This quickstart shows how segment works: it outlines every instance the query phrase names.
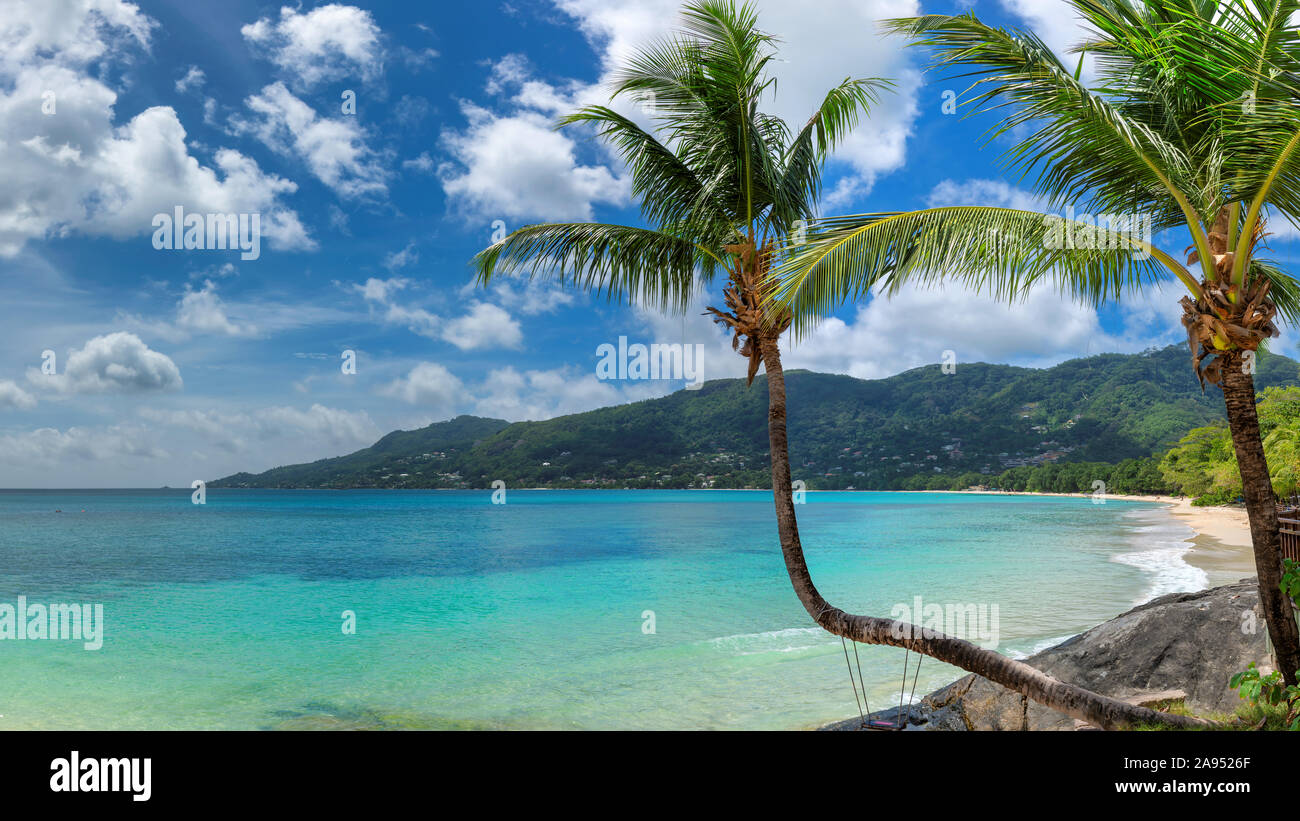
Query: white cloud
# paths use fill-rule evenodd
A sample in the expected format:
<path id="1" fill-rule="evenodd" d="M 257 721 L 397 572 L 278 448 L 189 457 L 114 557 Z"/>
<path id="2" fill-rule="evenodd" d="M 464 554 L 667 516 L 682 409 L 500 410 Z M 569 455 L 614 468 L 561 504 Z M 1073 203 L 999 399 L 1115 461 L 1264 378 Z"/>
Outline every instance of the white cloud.
<path id="1" fill-rule="evenodd" d="M 195 271 L 190 273 L 189 278 L 193 280 L 201 278 L 208 279 L 214 278 L 218 279 L 222 279 L 239 276 L 239 269 L 233 263 L 227 262 L 217 266 L 211 266 L 205 269 Z"/>
<path id="2" fill-rule="evenodd" d="M 497 348 L 507 348 L 516 349 L 521 347 L 523 338 L 522 330 L 518 321 L 502 308 L 488 303 L 473 303 L 466 314 L 447 323 L 441 337 L 462 350 Z"/>
<path id="3" fill-rule="evenodd" d="M 464 384 L 445 367 L 436 363 L 423 362 L 417 365 L 405 376 L 393 381 L 379 390 L 381 394 L 424 407 L 435 417 L 452 415 L 463 400 Z"/>
<path id="4" fill-rule="evenodd" d="M 414 241 L 407 244 L 403 249 L 387 254 L 384 259 L 384 267 L 391 271 L 399 269 L 418 262 L 419 258 L 418 250 L 416 250 Z"/>
<path id="5" fill-rule="evenodd" d="M 143 14 L 135 4 L 121 0 L 63 0 L 57 3 L 46 0 L 7 0 L 0 28 L 4 49 L 0 54 L 0 62 L 7 70 L 42 59 L 54 59 L 73 65 L 84 65 L 106 56 L 111 47 L 128 40 L 138 47 L 148 47 L 152 28 L 157 24 Z"/>
<path id="6" fill-rule="evenodd" d="M 1043 201 L 1032 193 L 996 179 L 971 179 L 959 182 L 951 179 L 945 179 L 934 186 L 927 198 L 927 208 L 963 205 L 976 205 L 1044 212 L 1048 209 Z"/>
<path id="7" fill-rule="evenodd" d="M 0 380 L 0 409 L 14 409 L 29 410 L 35 407 L 37 403 L 37 399 L 11 380 Z"/>
<path id="8" fill-rule="evenodd" d="M 593 371 L 583 372 L 571 367 L 542 370 L 528 370 L 521 372 L 512 367 L 492 370 L 477 390 L 478 395 L 473 412 L 477 415 L 514 421 L 547 419 L 557 416 L 644 399 L 668 392 L 662 383 L 646 382 L 621 382 L 617 387 L 611 382 L 598 380 Z"/>
<path id="9" fill-rule="evenodd" d="M 232 336 L 255 336 L 258 331 L 253 325 L 233 323 L 226 313 L 226 308 L 217 293 L 215 284 L 210 280 L 205 280 L 203 287 L 197 291 L 187 288 L 178 306 L 176 327 L 186 332 L 217 334 Z"/>
<path id="10" fill-rule="evenodd" d="M 305 411 L 289 407 L 273 407 L 260 412 L 254 416 L 258 435 L 263 438 L 275 438 L 289 436 L 305 436 L 323 440 L 336 445 L 370 444 L 382 434 L 365 411 L 353 412 L 314 404 Z"/>
<path id="11" fill-rule="evenodd" d="M 423 173 L 431 173 L 434 169 L 434 163 L 428 152 L 423 152 L 415 158 L 404 160 L 402 164 L 403 169 L 413 170 Z"/>
<path id="12" fill-rule="evenodd" d="M 810 337 L 789 347 L 783 361 L 787 367 L 846 374 L 865 379 L 882 378 L 918 366 L 941 361 L 945 349 L 955 351 L 958 363 L 1004 362 L 1041 367 L 1083 354 L 1091 344 L 1093 353 L 1116 349 L 1118 342 L 1102 331 L 1095 312 L 1045 289 L 1035 289 L 1023 302 L 1011 305 L 985 297 L 977 297 L 960 288 L 927 289 L 908 286 L 892 297 L 873 296 L 870 302 L 859 307 L 851 324 L 834 316 L 822 323 Z"/>
<path id="13" fill-rule="evenodd" d="M 1071 5 L 1063 0 L 1000 0 L 1000 6 L 1021 19 L 1022 25 L 1030 29 L 1051 48 L 1066 67 L 1073 71 L 1078 63 L 1079 55 L 1070 53 L 1071 48 L 1092 35 L 1085 29 L 1083 19 Z M 1090 54 L 1085 57 L 1082 78 L 1084 82 L 1091 82 L 1095 77 L 1095 58 Z"/>
<path id="14" fill-rule="evenodd" d="M 485 292 L 507 309 L 529 316 L 548 313 L 575 303 L 577 296 L 573 290 L 537 279 L 529 278 L 512 279 L 505 277 L 498 277 L 492 280 Z M 470 280 L 459 292 L 462 297 L 470 298 L 483 291 L 476 280 Z"/>
<path id="15" fill-rule="evenodd" d="M 151 349 L 133 333 L 116 332 L 91 338 L 82 348 L 69 353 L 61 372 L 47 375 L 34 368 L 28 368 L 27 377 L 33 385 L 62 394 L 131 393 L 178 390 L 183 384 L 179 369 L 169 357 Z"/>
<path id="16" fill-rule="evenodd" d="M 155 486 L 163 484 L 185 487 L 195 478 L 213 478 L 243 470 L 261 471 L 276 465 L 291 464 L 352 451 L 375 442 L 383 432 L 364 411 L 350 411 L 314 404 L 305 408 L 274 406 L 245 411 L 229 411 L 206 408 L 164 408 L 153 402 L 137 409 L 139 422 L 102 426 L 47 427 L 0 436 L 0 463 L 10 469 L 4 481 L 12 486 L 33 487 L 67 486 L 92 487 Z"/>
<path id="17" fill-rule="evenodd" d="M 467 312 L 458 318 L 447 320 L 423 308 L 400 305 L 394 301 L 394 294 L 408 285 L 410 280 L 395 277 L 385 280 L 370 277 L 364 284 L 351 286 L 374 308 L 381 308 L 384 321 L 404 325 L 413 332 L 425 337 L 447 341 L 462 350 L 501 348 L 517 349 L 521 346 L 523 337 L 521 324 L 500 306 L 481 302 L 472 302 Z"/>
<path id="18" fill-rule="evenodd" d="M 846 205 L 869 192 L 878 175 L 901 167 L 905 159 L 905 143 L 918 112 L 917 96 L 922 80 L 904 53 L 905 41 L 880 35 L 877 21 L 886 18 L 911 16 L 920 12 L 918 0 L 820 0 L 813 15 L 806 5 L 778 0 L 760 0 L 757 5 L 759 27 L 780 39 L 778 58 L 770 67 L 778 82 L 777 94 L 765 108 L 784 119 L 794 128 L 800 128 L 828 90 L 850 76 L 891 78 L 897 85 L 896 93 L 886 93 L 834 155 L 846 164 L 851 175 L 829 194 L 828 208 Z M 601 57 L 605 84 L 619 64 L 642 46 L 675 30 L 680 24 L 679 0 L 552 0 L 559 9 L 573 17 Z"/>
<path id="19" fill-rule="evenodd" d="M 486 87 L 489 94 L 505 97 L 500 112 L 467 101 L 461 104 L 469 126 L 444 132 L 443 143 L 456 162 L 439 169 L 449 198 L 470 216 L 525 220 L 591 220 L 595 205 L 624 205 L 631 195 L 619 163 L 606 154 L 609 165 L 579 163 L 573 134 L 552 131 L 556 117 L 587 103 L 608 103 L 608 87 L 615 68 L 637 49 L 674 31 L 681 24 L 679 0 L 552 0 L 559 9 L 573 18 L 601 58 L 602 75 L 598 83 L 547 83 L 532 77 L 526 57 L 511 54 L 495 63 Z M 832 167 L 845 173 L 825 195 L 828 210 L 849 206 L 869 193 L 878 175 L 900 168 L 904 164 L 906 139 L 919 112 L 917 95 L 922 79 L 904 54 L 904 40 L 878 35 L 877 22 L 884 18 L 918 14 L 917 0 L 822 0 L 815 15 L 799 4 L 766 0 L 758 3 L 760 27 L 781 39 L 779 61 L 771 64 L 779 92 L 764 107 L 799 129 L 828 90 L 849 76 L 890 78 L 897 84 L 897 93 L 886 93 L 835 152 Z M 621 103 L 615 105 L 644 125 L 645 116 Z"/>
<path id="20" fill-rule="evenodd" d="M 409 280 L 395 277 L 385 280 L 371 277 L 363 285 L 352 285 L 353 289 L 362 295 L 365 300 L 369 302 L 388 303 L 395 292 L 404 288 L 409 284 Z"/>
<path id="21" fill-rule="evenodd" d="M 138 413 L 149 422 L 196 432 L 220 449 L 237 452 L 245 452 L 258 447 L 260 443 L 284 440 L 323 442 L 335 447 L 354 447 L 372 444 L 382 433 L 366 411 L 355 412 L 314 404 L 305 410 L 286 406 L 267 407 L 248 412 L 229 413 L 205 410 L 170 410 L 142 406 Z"/>
<path id="22" fill-rule="evenodd" d="M 333 119 L 318 116 L 315 110 L 290 92 L 283 83 L 277 82 L 263 88 L 260 94 L 249 96 L 244 103 L 258 117 L 253 122 L 234 117 L 231 124 L 235 133 L 251 133 L 276 152 L 301 158 L 319 180 L 344 197 L 382 196 L 387 190 L 387 174 L 377 154 L 366 145 L 364 133 L 356 118 L 345 115 Z"/>
<path id="23" fill-rule="evenodd" d="M 412 332 L 431 339 L 438 339 L 442 337 L 442 319 L 438 316 L 423 308 L 414 308 L 392 303 L 388 303 L 383 318 L 386 322 L 405 326 Z"/>
<path id="24" fill-rule="evenodd" d="M 94 428 L 70 427 L 64 431 L 46 427 L 27 432 L 0 436 L 0 460 L 9 465 L 34 465 L 64 468 L 72 461 L 104 462 L 116 465 L 124 458 L 149 459 L 166 459 L 170 454 L 155 443 L 151 430 L 135 425 L 120 425 L 98 429 Z"/>
<path id="25" fill-rule="evenodd" d="M 370 12 L 353 6 L 331 3 L 304 14 L 288 6 L 282 6 L 278 22 L 264 17 L 241 28 L 241 34 L 252 44 L 265 52 L 271 61 L 308 87 L 324 81 L 346 78 L 359 71 L 363 79 L 373 79 L 381 72 L 384 56 L 379 30 Z"/>
<path id="26" fill-rule="evenodd" d="M 457 164 L 446 164 L 438 171 L 446 194 L 467 216 L 508 220 L 587 221 L 593 217 L 593 204 L 624 205 L 630 196 L 630 183 L 603 166 L 581 164 L 577 159 L 576 144 L 568 135 L 552 130 L 554 118 L 536 110 L 524 109 L 502 116 L 481 107 L 464 101 L 461 109 L 470 123 L 464 131 L 444 130 L 442 142 Z"/>
<path id="27" fill-rule="evenodd" d="M 133 56 L 133 49 L 147 48 L 152 22 L 133 5 L 112 0 L 85 0 L 81 2 L 24 2 L 7 4 L 0 22 L 0 42 L 6 45 L 0 60 L 0 255 L 14 256 L 29 240 L 78 233 L 124 239 L 152 232 L 152 215 L 180 206 L 194 212 L 261 213 L 263 232 L 277 249 L 311 248 L 311 241 L 296 214 L 280 205 L 280 198 L 297 189 L 294 183 L 262 171 L 253 160 L 227 148 L 214 152 L 212 166 L 205 166 L 188 151 L 186 133 L 172 107 L 156 106 L 143 110 L 121 125 L 115 124 L 116 93 L 107 83 L 103 62 Z"/>
<path id="28" fill-rule="evenodd" d="M 412 71 L 423 70 L 441 55 L 436 49 L 430 48 L 415 49 L 404 46 L 400 46 L 397 51 L 404 64 Z"/>
<path id="29" fill-rule="evenodd" d="M 236 337 L 254 337 L 262 335 L 265 329 L 252 322 L 233 320 L 230 315 L 230 308 L 217 293 L 218 288 L 213 280 L 205 278 L 202 287 L 197 290 L 187 283 L 176 305 L 176 311 L 174 320 L 148 320 L 140 316 L 123 312 L 118 312 L 117 319 L 128 328 L 171 341 L 179 341 L 203 334 Z M 235 312 L 244 313 L 250 310 L 275 311 L 281 306 L 267 305 L 240 306 Z M 215 276 L 234 276 L 233 266 L 223 266 L 215 271 Z M 310 321 L 303 313 L 305 306 L 295 306 L 295 318 L 305 324 Z M 281 312 L 281 318 L 289 316 Z M 284 326 L 282 321 L 274 324 Z"/>
<path id="30" fill-rule="evenodd" d="M 481 381 L 468 385 L 442 365 L 423 361 L 416 365 L 405 375 L 381 387 L 379 393 L 418 406 L 432 419 L 449 418 L 459 413 L 467 413 L 513 421 L 545 419 L 664 395 L 680 385 L 672 386 L 665 382 L 615 382 L 596 379 L 594 367 L 585 369 L 570 365 L 551 369 L 529 369 L 521 371 L 513 367 L 494 369 Z"/>
<path id="31" fill-rule="evenodd" d="M 190 66 L 186 74 L 175 83 L 175 90 L 179 93 L 185 93 L 192 89 L 196 89 L 201 88 L 206 80 L 206 76 L 204 72 L 196 66 Z"/>

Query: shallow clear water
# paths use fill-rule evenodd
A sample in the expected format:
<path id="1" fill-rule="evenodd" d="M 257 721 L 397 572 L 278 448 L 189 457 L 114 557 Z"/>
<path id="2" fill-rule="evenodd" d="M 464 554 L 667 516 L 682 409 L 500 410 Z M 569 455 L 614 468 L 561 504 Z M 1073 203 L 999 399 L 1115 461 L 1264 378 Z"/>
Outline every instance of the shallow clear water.
<path id="1" fill-rule="evenodd" d="M 0 640 L 0 727 L 69 729 L 387 727 L 616 728 L 802 728 L 858 714 L 840 641 L 811 626 L 784 573 L 769 493 L 737 491 L 509 491 L 506 505 L 491 505 L 489 491 L 208 491 L 206 505 L 193 505 L 185 491 L 0 491 L 0 601 L 103 603 L 104 647 L 90 652 L 77 641 Z M 999 651 L 1020 657 L 1095 625 L 1158 593 L 1204 586 L 1204 576 L 1180 560 L 1191 532 L 1154 506 L 1114 500 L 969 495 L 811 492 L 797 513 L 813 576 L 828 600 L 853 612 L 888 616 L 897 605 L 996 605 Z M 859 651 L 872 709 L 898 704 L 904 650 L 863 646 Z M 961 673 L 928 659 L 918 675 L 917 697 Z M 356 613 L 356 634 L 344 634 L 343 611 Z"/>

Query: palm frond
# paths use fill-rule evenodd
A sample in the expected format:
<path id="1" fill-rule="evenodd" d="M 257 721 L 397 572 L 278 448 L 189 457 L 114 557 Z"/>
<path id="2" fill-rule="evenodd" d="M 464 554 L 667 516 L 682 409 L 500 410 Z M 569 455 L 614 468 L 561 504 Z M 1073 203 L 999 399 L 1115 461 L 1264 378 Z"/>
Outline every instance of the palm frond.
<path id="1" fill-rule="evenodd" d="M 821 104 L 791 142 L 785 156 L 780 181 L 773 204 L 774 217 L 772 221 L 778 234 L 788 233 L 796 220 L 811 221 L 814 205 L 820 196 L 823 166 L 826 156 L 858 124 L 859 116 L 869 113 L 870 107 L 878 101 L 880 92 L 894 87 L 891 81 L 878 78 L 848 78 L 826 94 Z"/>
<path id="2" fill-rule="evenodd" d="M 1036 191 L 1054 207 L 1080 202 L 1093 212 L 1152 212 L 1157 231 L 1183 223 L 1187 214 L 1168 198 L 1186 187 L 1191 168 L 1186 152 L 1144 120 L 1131 116 L 1104 96 L 1088 89 L 1034 33 L 990 27 L 969 14 L 958 16 L 929 16 L 884 22 L 887 30 L 913 37 L 913 44 L 934 50 L 938 68 L 964 68 L 956 77 L 972 78 L 969 116 L 979 112 L 998 112 L 1000 122 L 990 130 L 990 140 L 1026 125 L 1025 134 L 1004 156 L 1008 165 L 1025 176 L 1036 172 Z"/>
<path id="3" fill-rule="evenodd" d="M 1141 233 L 1128 226 L 1102 226 L 1031 211 L 979 206 L 955 206 L 909 212 L 868 214 L 833 218 L 817 223 L 804 244 L 783 247 L 783 262 L 774 268 L 766 288 L 774 299 L 794 312 L 796 333 L 803 334 L 845 301 L 864 298 L 873 293 L 892 294 L 908 283 L 924 285 L 952 281 L 1003 300 L 1015 300 L 1043 280 L 1083 302 L 1097 304 L 1156 283 L 1172 269 L 1188 285 L 1193 281 L 1180 264 L 1150 246 Z"/>
<path id="4" fill-rule="evenodd" d="M 521 275 L 553 280 L 561 284 L 605 295 L 610 301 L 626 301 L 677 313 L 686 309 L 696 286 L 697 273 L 705 281 L 712 280 L 721 259 L 688 239 L 666 232 L 629 226 L 588 223 L 533 224 L 519 229 L 476 255 L 474 263 L 479 284 L 486 285 L 496 276 Z"/>
<path id="5" fill-rule="evenodd" d="M 582 123 L 595 124 L 599 137 L 613 146 L 632 174 L 632 195 L 640 201 L 642 214 L 649 223 L 658 225 L 689 223 L 703 226 L 718 221 L 729 221 L 732 215 L 717 209 L 716 187 L 703 183 L 692 169 L 657 139 L 628 118 L 605 106 L 588 106 L 561 119 L 560 126 Z"/>

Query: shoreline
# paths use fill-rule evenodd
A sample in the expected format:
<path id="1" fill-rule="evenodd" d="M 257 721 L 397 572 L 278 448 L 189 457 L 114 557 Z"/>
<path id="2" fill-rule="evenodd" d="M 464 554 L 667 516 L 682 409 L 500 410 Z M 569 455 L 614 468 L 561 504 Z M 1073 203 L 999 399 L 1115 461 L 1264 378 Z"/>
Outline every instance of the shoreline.
<path id="1" fill-rule="evenodd" d="M 1192 529 L 1195 535 L 1187 540 L 1191 546 L 1183 557 L 1187 563 L 1206 572 L 1211 587 L 1232 583 L 1255 574 L 1254 556 L 1247 513 L 1244 508 L 1233 506 L 1193 506 L 1189 497 L 1161 495 L 1128 495 L 1111 493 L 1106 498 L 1163 504 L 1174 519 Z M 986 491 L 962 490 L 958 491 L 914 491 L 918 492 L 1089 498 L 1092 494 L 1085 492 L 1067 493 L 990 490 Z"/>

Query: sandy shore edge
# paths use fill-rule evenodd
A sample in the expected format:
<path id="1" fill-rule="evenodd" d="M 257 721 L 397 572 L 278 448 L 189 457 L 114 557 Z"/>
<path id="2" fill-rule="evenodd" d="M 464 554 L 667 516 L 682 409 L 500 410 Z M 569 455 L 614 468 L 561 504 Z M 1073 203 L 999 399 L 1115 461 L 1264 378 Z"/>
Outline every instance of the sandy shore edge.
<path id="1" fill-rule="evenodd" d="M 1205 570 L 1210 577 L 1210 586 L 1229 583 L 1255 574 L 1254 559 L 1247 514 L 1244 508 L 1233 506 L 1192 506 L 1190 498 L 1173 496 L 1107 494 L 1108 499 L 1140 501 L 1164 504 L 1175 519 L 1191 528 L 1196 534 L 1184 559 L 1190 564 Z M 1001 491 L 929 491 L 994 495 L 1052 496 L 1091 498 L 1089 493 L 1053 493 Z"/>

